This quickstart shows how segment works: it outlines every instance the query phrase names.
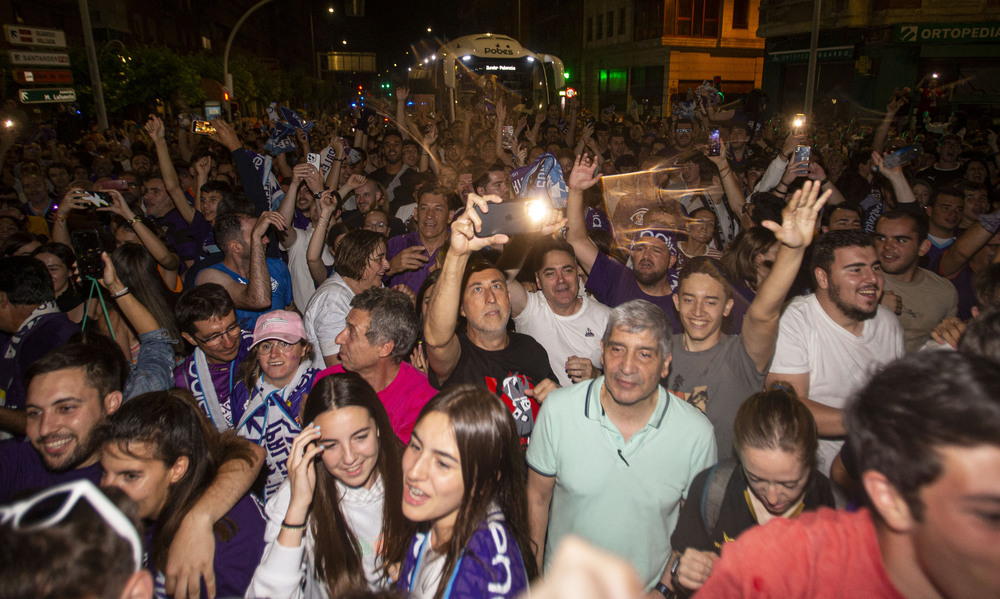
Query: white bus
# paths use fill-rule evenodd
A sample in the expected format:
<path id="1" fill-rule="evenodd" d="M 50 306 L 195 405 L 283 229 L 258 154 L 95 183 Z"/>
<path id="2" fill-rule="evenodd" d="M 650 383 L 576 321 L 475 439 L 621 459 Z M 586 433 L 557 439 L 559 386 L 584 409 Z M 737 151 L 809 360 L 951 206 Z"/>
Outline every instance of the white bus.
<path id="1" fill-rule="evenodd" d="M 510 36 L 486 33 L 460 37 L 447 43 L 425 56 L 417 56 L 418 64 L 410 69 L 408 80 L 411 96 L 415 102 L 429 104 L 430 111 L 443 111 L 449 120 L 454 119 L 454 109 L 460 99 L 482 90 L 483 77 L 494 80 L 509 93 L 520 96 L 525 107 L 544 110 L 548 103 L 559 101 L 559 91 L 565 86 L 563 63 L 558 57 L 546 54 L 536 54 L 524 48 Z"/>

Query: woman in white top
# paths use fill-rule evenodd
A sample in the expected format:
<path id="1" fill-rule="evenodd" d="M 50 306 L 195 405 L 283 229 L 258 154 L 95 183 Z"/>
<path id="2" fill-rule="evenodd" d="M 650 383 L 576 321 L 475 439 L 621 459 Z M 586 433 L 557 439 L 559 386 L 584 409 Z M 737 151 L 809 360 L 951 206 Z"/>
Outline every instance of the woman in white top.
<path id="1" fill-rule="evenodd" d="M 374 390 L 358 374 L 333 374 L 317 381 L 305 403 L 301 419 L 308 424 L 294 440 L 287 466 L 289 476 L 266 506 L 268 521 L 265 537 L 267 547 L 248 590 L 246 597 L 326 598 L 339 596 L 348 590 L 389 588 L 388 567 L 401 562 L 410 531 L 401 509 L 402 488 L 401 445 Z"/>

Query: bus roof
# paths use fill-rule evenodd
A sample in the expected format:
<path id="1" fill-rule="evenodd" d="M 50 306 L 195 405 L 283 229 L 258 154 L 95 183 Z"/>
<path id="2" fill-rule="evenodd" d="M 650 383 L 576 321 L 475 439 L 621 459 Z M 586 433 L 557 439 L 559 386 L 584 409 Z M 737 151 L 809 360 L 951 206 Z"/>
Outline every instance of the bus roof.
<path id="1" fill-rule="evenodd" d="M 458 58 L 468 55 L 486 58 L 509 58 L 513 59 L 527 57 L 539 58 L 534 53 L 522 47 L 520 43 L 509 36 L 487 33 L 462 36 L 451 41 L 442 48 L 443 52 L 453 53 Z"/>

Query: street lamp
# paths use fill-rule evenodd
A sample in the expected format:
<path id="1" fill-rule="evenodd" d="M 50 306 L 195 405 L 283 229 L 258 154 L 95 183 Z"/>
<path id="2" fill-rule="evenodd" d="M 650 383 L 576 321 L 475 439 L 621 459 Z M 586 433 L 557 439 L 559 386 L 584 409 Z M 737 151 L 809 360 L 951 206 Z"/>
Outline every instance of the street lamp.
<path id="1" fill-rule="evenodd" d="M 224 51 L 223 61 L 224 81 L 224 86 L 232 95 L 233 89 L 232 77 L 228 70 L 228 61 L 232 43 L 236 33 L 245 20 L 256 10 L 272 0 L 261 0 L 247 10 L 236 23 L 228 36 Z M 231 105 L 227 102 L 226 104 L 227 118 L 231 120 Z"/>

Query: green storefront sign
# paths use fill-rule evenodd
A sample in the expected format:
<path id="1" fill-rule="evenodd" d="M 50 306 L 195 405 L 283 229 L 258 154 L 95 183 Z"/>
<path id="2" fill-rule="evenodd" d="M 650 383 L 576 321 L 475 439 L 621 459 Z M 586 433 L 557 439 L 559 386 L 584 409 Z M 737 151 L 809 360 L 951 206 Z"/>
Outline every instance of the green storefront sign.
<path id="1" fill-rule="evenodd" d="M 817 62 L 823 62 L 848 60 L 854 57 L 854 46 L 842 46 L 844 47 L 823 48 L 817 49 Z M 808 62 L 809 58 L 809 49 L 801 50 L 773 52 L 768 54 L 768 60 L 774 63 L 793 63 Z"/>
<path id="2" fill-rule="evenodd" d="M 894 38 L 896 42 L 911 43 L 959 42 L 964 43 L 1000 43 L 1000 22 L 983 22 L 979 23 L 931 23 L 895 25 Z"/>

